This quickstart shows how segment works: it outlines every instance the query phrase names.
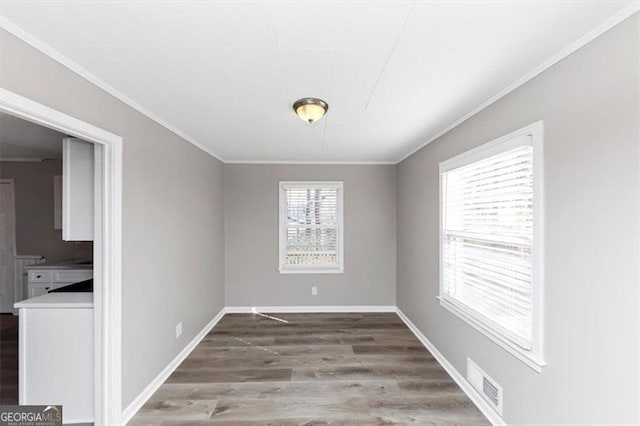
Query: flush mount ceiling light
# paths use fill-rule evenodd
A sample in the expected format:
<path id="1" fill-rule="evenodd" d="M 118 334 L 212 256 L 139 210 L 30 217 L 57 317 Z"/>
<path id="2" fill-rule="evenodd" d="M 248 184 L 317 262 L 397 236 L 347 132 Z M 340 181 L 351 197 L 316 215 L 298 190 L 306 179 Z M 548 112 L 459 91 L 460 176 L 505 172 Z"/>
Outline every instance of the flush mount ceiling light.
<path id="1" fill-rule="evenodd" d="M 311 124 L 321 119 L 326 113 L 328 109 L 328 105 L 325 101 L 315 98 L 303 98 L 298 100 L 293 104 L 293 108 L 297 115 L 303 120 Z"/>

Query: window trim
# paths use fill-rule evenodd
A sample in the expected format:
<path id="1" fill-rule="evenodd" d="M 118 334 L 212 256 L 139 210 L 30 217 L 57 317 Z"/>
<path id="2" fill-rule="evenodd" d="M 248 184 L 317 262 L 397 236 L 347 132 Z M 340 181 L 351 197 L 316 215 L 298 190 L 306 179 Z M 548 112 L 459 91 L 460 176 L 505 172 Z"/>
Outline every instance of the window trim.
<path id="1" fill-rule="evenodd" d="M 538 373 L 542 371 L 542 367 L 545 365 L 543 353 L 544 275 L 544 209 L 543 140 L 544 126 L 542 120 L 534 123 L 444 161 L 439 164 L 439 294 L 437 298 L 441 306 L 477 330 Z M 532 292 L 532 323 L 531 350 L 524 349 L 494 325 L 493 321 L 443 293 L 443 275 L 444 269 L 443 258 L 444 222 L 444 184 L 443 173 L 517 147 L 528 145 L 533 146 L 533 222 L 532 261 L 533 265 Z"/>
<path id="2" fill-rule="evenodd" d="M 278 272 L 281 274 L 319 274 L 344 273 L 344 208 L 343 201 L 344 185 L 342 181 L 280 181 L 278 185 L 279 199 L 279 224 L 278 228 L 279 236 L 279 261 Z M 317 189 L 337 189 L 337 239 L 336 250 L 337 266 L 309 266 L 305 265 L 297 266 L 285 265 L 286 255 L 286 238 L 285 234 L 286 226 L 286 189 L 295 187 Z"/>

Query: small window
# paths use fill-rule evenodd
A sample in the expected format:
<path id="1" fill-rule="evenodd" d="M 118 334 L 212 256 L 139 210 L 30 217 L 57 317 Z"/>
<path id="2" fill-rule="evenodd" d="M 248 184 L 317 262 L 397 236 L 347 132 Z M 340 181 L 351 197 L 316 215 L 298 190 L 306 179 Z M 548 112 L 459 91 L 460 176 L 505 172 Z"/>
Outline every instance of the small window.
<path id="1" fill-rule="evenodd" d="M 280 207 L 279 272 L 284 273 L 339 273 L 343 271 L 343 182 L 280 182 Z"/>
<path id="2" fill-rule="evenodd" d="M 538 371 L 542 364 L 541 348 L 542 240 L 542 151 L 542 123 L 539 122 L 451 159 L 440 163 L 441 206 L 440 275 L 440 304 L 468 322 Z"/>

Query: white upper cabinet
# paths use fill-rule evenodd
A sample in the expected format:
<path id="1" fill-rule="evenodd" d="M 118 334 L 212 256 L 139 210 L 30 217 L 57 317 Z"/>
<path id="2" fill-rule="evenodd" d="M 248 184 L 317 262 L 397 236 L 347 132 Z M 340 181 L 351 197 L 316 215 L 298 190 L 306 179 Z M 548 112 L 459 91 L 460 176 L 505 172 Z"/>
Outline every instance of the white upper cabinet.
<path id="1" fill-rule="evenodd" d="M 64 138 L 63 143 L 63 182 L 62 199 L 63 203 L 62 212 L 62 235 L 64 241 L 92 241 L 94 237 L 94 145 L 79 139 L 71 138 Z"/>

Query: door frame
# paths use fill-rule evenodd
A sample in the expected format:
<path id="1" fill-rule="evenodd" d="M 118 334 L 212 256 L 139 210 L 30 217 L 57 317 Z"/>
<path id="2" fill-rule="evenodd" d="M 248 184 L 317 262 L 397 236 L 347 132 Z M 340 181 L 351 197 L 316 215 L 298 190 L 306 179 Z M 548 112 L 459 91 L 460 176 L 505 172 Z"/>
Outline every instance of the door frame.
<path id="1" fill-rule="evenodd" d="M 96 208 L 94 230 L 94 382 L 95 386 L 94 423 L 98 425 L 121 424 L 121 381 L 121 273 L 122 249 L 122 137 L 0 87 L 0 111 L 87 141 L 96 144 L 96 176 L 102 174 L 102 179 L 96 179 L 96 206 L 101 205 L 100 209 Z"/>
<path id="2" fill-rule="evenodd" d="M 10 236 L 10 243 L 12 247 L 13 251 L 12 256 L 12 264 L 7 266 L 11 272 L 11 276 L 12 300 L 12 304 L 16 302 L 16 289 L 15 262 L 17 252 L 16 245 L 16 220 L 15 189 L 15 180 L 11 178 L 0 178 L 0 184 L 9 184 L 12 188 L 12 192 L 11 207 L 13 210 L 13 231 Z M 11 313 L 16 313 L 12 305 Z"/>

